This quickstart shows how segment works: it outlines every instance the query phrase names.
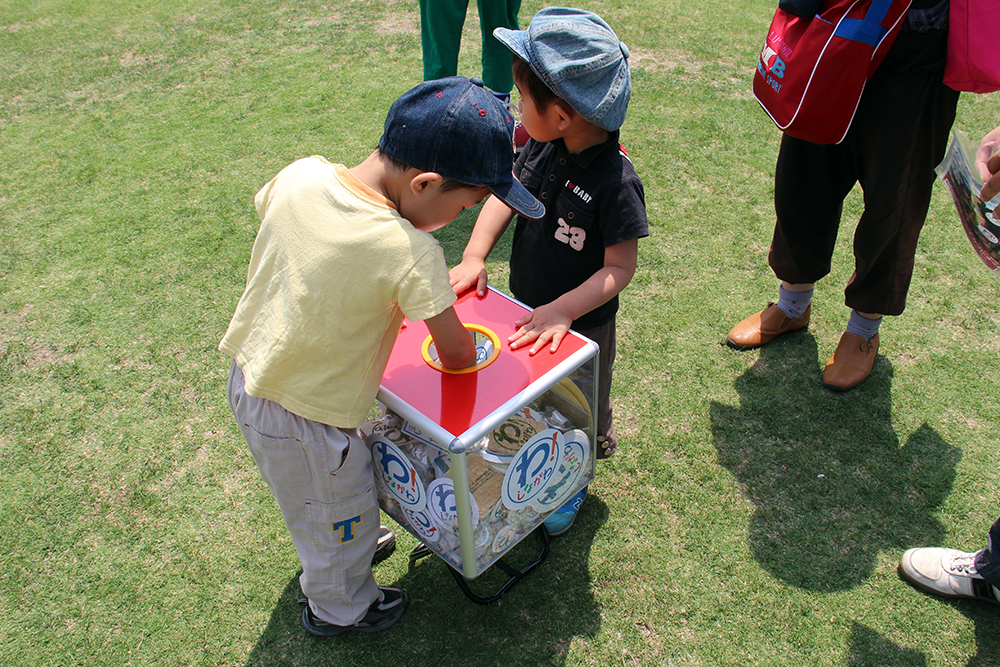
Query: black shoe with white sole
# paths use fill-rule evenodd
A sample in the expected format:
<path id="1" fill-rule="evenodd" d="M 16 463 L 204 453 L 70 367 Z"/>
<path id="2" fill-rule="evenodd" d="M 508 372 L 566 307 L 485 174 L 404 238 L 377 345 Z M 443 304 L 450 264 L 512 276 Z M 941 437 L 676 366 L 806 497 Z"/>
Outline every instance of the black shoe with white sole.
<path id="1" fill-rule="evenodd" d="M 407 596 L 404 590 L 379 586 L 379 597 L 369 608 L 365 616 L 355 624 L 346 626 L 341 626 L 328 623 L 316 617 L 306 600 L 301 622 L 308 633 L 321 637 L 328 637 L 351 631 L 371 633 L 379 631 L 389 627 L 401 618 L 407 605 Z"/>
<path id="2" fill-rule="evenodd" d="M 387 559 L 394 551 L 396 547 L 396 537 L 391 529 L 383 525 L 380 527 L 377 545 L 372 561 L 373 566 Z"/>

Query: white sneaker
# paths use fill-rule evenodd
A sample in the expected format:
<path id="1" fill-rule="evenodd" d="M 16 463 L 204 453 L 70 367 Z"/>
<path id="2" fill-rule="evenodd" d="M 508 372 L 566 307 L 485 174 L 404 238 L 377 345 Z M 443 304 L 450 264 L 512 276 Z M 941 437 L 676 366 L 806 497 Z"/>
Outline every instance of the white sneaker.
<path id="1" fill-rule="evenodd" d="M 929 547 L 909 549 L 904 553 L 898 567 L 900 575 L 916 587 L 933 594 L 954 598 L 968 598 L 1000 603 L 1000 590 L 985 581 L 976 569 L 975 562 L 976 553 L 969 553 L 947 548 Z"/>

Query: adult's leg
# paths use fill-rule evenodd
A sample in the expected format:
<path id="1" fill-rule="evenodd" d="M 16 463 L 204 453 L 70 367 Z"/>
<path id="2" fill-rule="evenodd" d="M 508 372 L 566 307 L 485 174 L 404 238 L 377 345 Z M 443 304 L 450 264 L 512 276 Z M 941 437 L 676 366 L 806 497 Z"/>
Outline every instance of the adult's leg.
<path id="1" fill-rule="evenodd" d="M 1000 518 L 998 518 L 989 531 L 988 538 L 987 547 L 976 554 L 975 564 L 978 572 L 983 578 L 994 586 L 1000 588 Z"/>
<path id="2" fill-rule="evenodd" d="M 482 79 L 487 87 L 498 93 L 508 93 L 513 89 L 512 60 L 511 51 L 493 36 L 494 29 L 500 27 L 519 30 L 518 15 L 522 0 L 477 0 L 482 36 Z"/>
<path id="3" fill-rule="evenodd" d="M 843 200 L 853 187 L 857 179 L 850 148 L 842 144 L 832 145 L 817 145 L 783 134 L 775 170 L 775 202 L 776 222 L 769 255 L 769 265 L 780 280 L 793 285 L 815 283 L 829 273 L 842 211 Z"/>
<path id="4" fill-rule="evenodd" d="M 423 65 L 423 79 L 427 81 L 456 75 L 462 30 L 468 7 L 468 0 L 419 0 Z"/>
<path id="5" fill-rule="evenodd" d="M 769 304 L 763 311 L 748 316 L 734 326 L 727 336 L 727 342 L 733 348 L 742 350 L 756 348 L 787 332 L 805 328 L 810 320 L 811 289 L 814 283 L 829 273 L 844 199 L 856 180 L 849 148 L 842 145 L 817 145 L 783 134 L 775 171 L 775 201 L 776 221 L 769 256 L 769 263 L 775 274 L 782 282 L 777 305 Z"/>
<path id="6" fill-rule="evenodd" d="M 903 311 L 912 274 L 917 241 L 926 217 L 935 178 L 934 168 L 942 159 L 948 143 L 959 94 L 941 83 L 941 73 L 919 70 L 901 74 L 891 69 L 880 69 L 869 82 L 846 141 L 855 157 L 855 168 L 864 192 L 865 209 L 854 236 L 855 271 L 845 291 L 845 304 L 859 312 L 898 315 Z"/>

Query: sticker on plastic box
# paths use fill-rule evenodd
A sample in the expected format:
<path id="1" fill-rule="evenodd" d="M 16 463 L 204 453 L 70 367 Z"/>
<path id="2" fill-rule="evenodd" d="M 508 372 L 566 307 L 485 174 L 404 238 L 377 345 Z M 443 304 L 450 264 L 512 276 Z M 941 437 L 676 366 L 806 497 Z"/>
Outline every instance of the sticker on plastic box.
<path id="1" fill-rule="evenodd" d="M 568 431 L 564 434 L 565 442 L 562 461 L 556 474 L 547 486 L 545 490 L 532 504 L 532 508 L 539 513 L 544 513 L 559 507 L 569 499 L 576 489 L 576 485 L 584 473 L 589 458 L 590 444 L 586 433 L 578 429 Z"/>
<path id="2" fill-rule="evenodd" d="M 370 439 L 373 463 L 376 479 L 403 508 L 419 512 L 427 506 L 427 495 L 415 467 L 406 456 L 394 443 L 380 436 L 375 436 Z"/>
<path id="3" fill-rule="evenodd" d="M 520 534 L 515 527 L 511 525 L 507 525 L 500 529 L 493 541 L 491 547 L 492 551 L 496 553 L 503 553 L 510 549 L 520 536 Z"/>
<path id="4" fill-rule="evenodd" d="M 457 533 L 458 529 L 458 516 L 457 499 L 453 480 L 446 478 L 437 478 L 429 485 L 427 491 L 427 508 L 429 516 L 441 527 Z M 478 523 L 479 517 L 478 505 L 475 497 L 470 494 L 471 513 L 474 528 Z"/>
<path id="5" fill-rule="evenodd" d="M 547 429 L 538 433 L 519 449 L 505 473 L 502 491 L 502 500 L 507 509 L 516 510 L 526 507 L 543 492 L 559 468 L 561 462 L 564 443 L 563 435 L 554 429 Z"/>
<path id="6" fill-rule="evenodd" d="M 409 421 L 404 421 L 402 428 L 403 433 L 426 444 L 437 446 L 434 442 L 417 427 Z"/>
<path id="7" fill-rule="evenodd" d="M 540 414 L 524 407 L 521 411 L 515 413 L 491 432 L 484 455 L 492 455 L 505 458 L 513 457 L 527 441 L 546 428 Z"/>
<path id="8" fill-rule="evenodd" d="M 437 542 L 440 536 L 440 529 L 427 513 L 426 510 L 417 512 L 407 508 L 403 508 L 403 513 L 410 526 L 424 543 L 429 543 Z"/>

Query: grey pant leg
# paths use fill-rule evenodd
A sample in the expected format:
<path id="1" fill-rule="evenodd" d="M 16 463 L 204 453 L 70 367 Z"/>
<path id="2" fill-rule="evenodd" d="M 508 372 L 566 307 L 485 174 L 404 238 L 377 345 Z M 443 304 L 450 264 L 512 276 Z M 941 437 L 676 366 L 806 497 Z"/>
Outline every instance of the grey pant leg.
<path id="1" fill-rule="evenodd" d="M 379 529 L 379 515 L 370 452 L 355 430 L 341 429 L 309 420 L 289 412 L 276 403 L 245 394 L 243 373 L 234 363 L 231 369 L 228 391 L 231 408 L 263 478 L 277 500 L 303 569 L 299 584 L 319 619 L 338 625 L 352 625 L 361 619 L 378 594 L 371 567 Z"/>

